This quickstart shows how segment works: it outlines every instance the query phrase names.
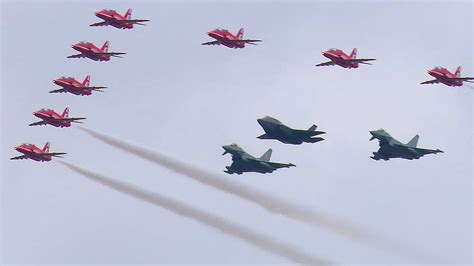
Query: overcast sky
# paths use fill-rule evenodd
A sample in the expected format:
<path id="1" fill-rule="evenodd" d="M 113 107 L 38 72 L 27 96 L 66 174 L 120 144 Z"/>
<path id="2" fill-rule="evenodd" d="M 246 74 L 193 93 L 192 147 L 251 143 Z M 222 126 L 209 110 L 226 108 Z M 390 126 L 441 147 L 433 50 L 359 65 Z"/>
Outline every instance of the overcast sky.
<path id="1" fill-rule="evenodd" d="M 2 187 L 2 254 L 4 263 L 104 263 L 288 263 L 285 259 L 265 252 L 213 229 L 91 182 L 60 164 L 8 160 L 17 154 L 15 146 L 27 141 L 42 146 L 50 140 L 51 151 L 66 152 L 65 161 L 188 203 L 337 263 L 396 263 L 417 262 L 388 252 L 380 248 L 351 241 L 333 233 L 268 213 L 258 206 L 202 185 L 97 141 L 76 128 L 28 127 L 36 119 L 31 112 L 44 107 L 61 111 L 69 105 L 71 116 L 87 117 L 85 127 L 159 151 L 226 178 L 305 206 L 443 259 L 445 263 L 472 263 L 472 119 L 473 88 L 418 84 L 431 78 L 425 71 L 437 65 L 453 70 L 461 65 L 465 76 L 473 76 L 473 5 L 471 1 L 335 2 L 190 2 L 146 2 L 120 3 L 4 1 L 2 5 L 2 79 L 1 109 L 2 117 Z M 222 156 L 222 146 L 235 142 L 257 157 L 272 147 L 274 161 L 295 163 L 297 167 L 266 174 L 225 175 L 222 170 L 231 163 L 230 155 Z M 419 147 L 444 150 L 443 154 L 429 155 L 417 160 L 374 161 L 368 157 L 378 149 L 378 142 L 369 142 L 369 130 L 384 128 L 400 141 L 407 142 L 416 134 L 420 135 Z M 255 138 L 264 132 L 255 120 L 268 114 L 295 128 L 309 128 L 313 123 L 327 133 L 323 142 L 296 146 Z M 132 18 L 152 20 L 147 25 L 128 30 L 87 25 L 100 21 L 93 13 L 101 8 L 112 8 L 124 13 L 129 6 L 133 8 Z M 359 57 L 377 58 L 373 65 L 348 70 L 338 67 L 314 67 L 318 63 L 327 61 L 320 52 L 333 47 L 349 52 L 357 46 Z M 264 40 L 261 44 L 240 49 L 199 45 L 212 40 L 205 33 L 217 27 L 227 28 L 234 33 L 245 26 L 245 37 Z M 87 74 L 91 74 L 91 85 L 110 87 L 104 92 L 82 97 L 69 94 L 48 94 L 49 90 L 57 88 L 51 81 L 63 75 L 72 76 L 82 81 Z M 105 40 L 110 41 L 109 51 L 127 52 L 123 59 L 115 58 L 108 62 L 65 58 L 76 52 L 69 46 L 82 40 L 102 45 Z"/>

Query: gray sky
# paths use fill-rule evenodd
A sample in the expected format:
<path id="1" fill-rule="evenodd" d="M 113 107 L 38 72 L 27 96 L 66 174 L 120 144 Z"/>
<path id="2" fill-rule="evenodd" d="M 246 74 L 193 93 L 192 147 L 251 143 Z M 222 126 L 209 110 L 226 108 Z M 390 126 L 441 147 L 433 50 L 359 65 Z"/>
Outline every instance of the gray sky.
<path id="1" fill-rule="evenodd" d="M 26 141 L 40 146 L 51 140 L 51 150 L 67 152 L 66 161 L 186 202 L 335 262 L 344 263 L 401 263 L 410 261 L 374 247 L 361 244 L 264 211 L 257 206 L 204 186 L 99 142 L 74 128 L 27 127 L 35 119 L 31 113 L 43 107 L 61 110 L 70 106 L 70 115 L 88 117 L 84 126 L 161 152 L 219 174 L 230 161 L 230 156 L 222 156 L 221 145 L 236 142 L 251 154 L 258 155 L 273 147 L 273 161 L 296 163 L 297 167 L 268 174 L 221 175 L 226 178 L 309 207 L 381 235 L 458 264 L 472 262 L 472 89 L 418 84 L 429 79 L 426 70 L 439 64 L 453 70 L 460 64 L 464 75 L 473 76 L 473 2 L 309 2 L 305 3 L 275 2 L 192 3 L 185 1 L 179 4 L 146 2 L 127 4 L 2 2 L 2 132 L 2 254 L 4 263 L 286 263 L 284 259 L 267 253 L 213 229 L 97 185 L 55 162 L 9 161 L 16 153 L 13 147 Z M 445 153 L 423 157 L 418 161 L 391 160 L 387 162 L 373 161 L 368 157 L 379 148 L 376 142 L 369 142 L 369 130 L 384 128 L 403 142 L 420 133 L 419 147 L 442 149 Z M 307 128 L 314 123 L 326 133 L 324 142 L 296 146 L 256 139 L 263 132 L 255 119 L 269 114 L 292 127 Z M 87 26 L 99 20 L 92 13 L 102 8 L 114 8 L 122 13 L 131 6 L 134 18 L 152 19 L 147 26 L 125 31 L 109 27 L 93 28 Z M 245 36 L 264 40 L 259 46 L 237 50 L 199 44 L 211 40 L 205 33 L 216 27 L 223 27 L 235 32 L 242 26 L 246 29 Z M 82 80 L 88 74 L 92 75 L 91 85 L 109 86 L 106 92 L 87 97 L 47 93 L 56 86 L 50 81 L 64 74 Z M 359 57 L 377 58 L 373 65 L 350 70 L 334 67 L 313 67 L 325 60 L 320 52 L 333 47 L 348 51 L 357 46 Z M 102 45 L 108 39 L 111 51 L 127 52 L 124 58 L 103 62 L 65 58 L 74 52 L 69 45 L 82 40 Z"/>

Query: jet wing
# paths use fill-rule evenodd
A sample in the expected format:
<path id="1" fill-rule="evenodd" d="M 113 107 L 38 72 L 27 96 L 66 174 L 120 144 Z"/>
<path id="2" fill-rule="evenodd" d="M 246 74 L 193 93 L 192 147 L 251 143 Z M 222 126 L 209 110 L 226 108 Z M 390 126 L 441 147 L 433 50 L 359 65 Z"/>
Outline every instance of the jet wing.
<path id="1" fill-rule="evenodd" d="M 20 160 L 18 159 L 22 160 L 20 159 L 25 159 L 29 158 L 25 155 L 23 155 L 19 156 L 10 158 L 10 160 Z"/>
<path id="2" fill-rule="evenodd" d="M 291 163 L 287 164 L 283 163 L 269 162 L 264 162 L 270 165 L 275 168 L 284 168 L 295 167 L 295 165 Z"/>
<path id="3" fill-rule="evenodd" d="M 83 122 L 77 122 L 77 120 L 82 120 L 87 118 L 58 118 L 60 119 L 55 119 L 55 120 L 60 122 L 67 121 L 81 123 Z"/>
<path id="4" fill-rule="evenodd" d="M 55 152 L 57 153 L 38 153 L 35 155 L 44 156 L 52 156 L 62 158 L 64 158 L 58 155 L 63 155 L 68 153 Z"/>
<path id="5" fill-rule="evenodd" d="M 127 53 L 119 52 L 96 52 L 92 54 L 97 55 L 105 55 L 117 57 L 122 58 L 118 55 L 123 55 Z"/>
<path id="6" fill-rule="evenodd" d="M 44 121 L 37 121 L 39 122 L 35 122 L 28 125 L 30 126 L 43 125 L 49 124 Z"/>
<path id="7" fill-rule="evenodd" d="M 331 66 L 336 64 L 332 61 L 328 61 L 330 62 L 319 63 L 321 64 L 315 65 L 318 66 Z"/>
<path id="8" fill-rule="evenodd" d="M 251 161 L 257 162 L 260 163 L 265 163 L 270 165 L 275 168 L 288 168 L 296 165 L 293 164 L 291 163 L 288 164 L 284 163 L 271 162 L 263 160 L 256 158 L 245 158 L 246 160 Z"/>
<path id="9" fill-rule="evenodd" d="M 262 40 L 252 39 L 237 39 L 233 40 L 227 39 L 229 40 L 225 40 L 231 42 L 244 43 L 253 44 L 255 42 L 262 42 Z"/>
<path id="10" fill-rule="evenodd" d="M 102 91 L 99 89 L 103 89 L 108 87 L 100 86 L 91 86 L 89 87 L 74 87 L 74 89 L 81 90 L 87 90 Z"/>
<path id="11" fill-rule="evenodd" d="M 430 154 L 443 153 L 443 151 L 438 149 L 434 150 L 429 149 L 415 148 L 414 149 L 418 152 L 424 154 Z"/>
<path id="12" fill-rule="evenodd" d="M 100 22 L 92 24 L 89 26 L 105 26 L 108 24 L 105 22 Z"/>
<path id="13" fill-rule="evenodd" d="M 66 89 L 59 89 L 55 90 L 49 91 L 49 93 L 59 93 L 68 92 L 68 90 Z"/>
<path id="14" fill-rule="evenodd" d="M 66 57 L 68 58 L 82 58 L 86 57 L 82 54 L 75 54 L 77 55 L 72 55 Z"/>
<path id="15" fill-rule="evenodd" d="M 344 61 L 348 62 L 361 63 L 366 63 L 368 61 L 373 61 L 377 59 L 368 59 L 362 58 L 358 59 L 354 58 L 356 59 L 345 59 Z"/>
<path id="16" fill-rule="evenodd" d="M 439 83 L 439 81 L 435 79 L 433 80 L 426 81 L 419 83 L 422 84 L 434 84 Z"/>
<path id="17" fill-rule="evenodd" d="M 452 78 L 453 80 L 457 80 L 469 82 L 473 82 L 470 80 L 474 80 L 474 77 L 455 77 L 457 78 Z"/>
<path id="18" fill-rule="evenodd" d="M 218 41 L 213 41 L 209 42 L 203 43 L 200 45 L 218 45 L 221 43 Z"/>
<path id="19" fill-rule="evenodd" d="M 126 24 L 129 23 L 136 23 L 147 22 L 151 20 L 141 19 L 125 19 L 123 20 L 117 20 L 118 23 Z M 140 25 L 144 25 L 146 24 L 142 24 Z"/>

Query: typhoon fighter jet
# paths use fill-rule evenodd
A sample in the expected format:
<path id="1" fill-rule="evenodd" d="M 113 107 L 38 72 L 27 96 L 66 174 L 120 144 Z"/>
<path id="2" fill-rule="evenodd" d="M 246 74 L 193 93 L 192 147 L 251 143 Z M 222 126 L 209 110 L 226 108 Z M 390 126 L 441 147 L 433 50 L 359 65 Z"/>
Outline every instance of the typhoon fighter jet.
<path id="1" fill-rule="evenodd" d="M 119 55 L 127 54 L 122 52 L 108 52 L 109 44 L 107 40 L 100 49 L 92 43 L 88 42 L 80 42 L 75 44 L 70 47 L 77 51 L 81 53 L 79 54 L 71 55 L 66 58 L 87 58 L 91 59 L 95 61 L 109 61 L 111 57 L 123 58 Z"/>
<path id="2" fill-rule="evenodd" d="M 79 118 L 69 117 L 69 109 L 70 108 L 66 107 L 62 114 L 60 114 L 51 109 L 46 109 L 44 108 L 37 111 L 33 112 L 33 115 L 41 119 L 41 121 L 35 122 L 28 125 L 30 126 L 45 125 L 49 124 L 56 127 L 70 127 L 72 122 L 73 123 L 83 123 L 77 120 L 82 120 L 87 118 Z"/>
<path id="3" fill-rule="evenodd" d="M 141 22 L 147 22 L 151 20 L 143 19 L 131 19 L 132 10 L 128 9 L 124 15 L 120 15 L 117 11 L 109 9 L 104 9 L 94 13 L 95 15 L 105 21 L 92 24 L 89 26 L 107 26 L 109 25 L 121 29 L 133 29 L 134 24 L 141 25 L 146 25 Z"/>
<path id="4" fill-rule="evenodd" d="M 256 138 L 263 139 L 274 139 L 278 140 L 283 143 L 288 144 L 294 144 L 296 145 L 301 144 L 304 142 L 313 143 L 325 140 L 320 137 L 312 137 L 322 134 L 326 133 L 322 131 L 316 131 L 317 126 L 313 125 L 307 130 L 303 130 L 293 129 L 283 124 L 278 120 L 271 117 L 267 116 L 256 120 L 261 125 L 265 132 L 266 133 Z"/>
<path id="5" fill-rule="evenodd" d="M 461 68 L 460 66 L 456 69 L 455 73 L 450 72 L 450 71 L 443 67 L 436 67 L 428 71 L 428 74 L 434 77 L 436 79 L 422 82 L 421 84 L 431 84 L 442 83 L 446 85 L 455 87 L 456 86 L 462 86 L 464 81 L 465 82 L 470 82 L 470 83 L 474 82 L 474 77 L 461 77 Z"/>
<path id="6" fill-rule="evenodd" d="M 385 161 L 391 158 L 401 158 L 410 160 L 417 159 L 425 155 L 430 154 L 442 153 L 444 152 L 438 149 L 434 150 L 429 149 L 417 148 L 417 143 L 419 139 L 419 135 L 417 135 L 411 140 L 406 144 L 402 143 L 394 138 L 388 133 L 382 129 L 378 129 L 380 130 L 370 131 L 372 136 L 369 140 L 378 139 L 380 147 L 378 151 L 373 153 L 372 159 L 377 160 L 383 159 Z"/>
<path id="7" fill-rule="evenodd" d="M 250 155 L 246 152 L 240 147 L 236 144 L 229 144 L 221 147 L 225 150 L 223 155 L 230 153 L 232 156 L 232 162 L 231 166 L 226 166 L 226 170 L 224 170 L 225 173 L 232 174 L 236 173 L 240 175 L 244 172 L 271 173 L 276 170 L 280 168 L 285 168 L 294 167 L 295 165 L 291 163 L 286 164 L 284 163 L 269 162 L 272 153 L 272 149 L 270 149 L 266 152 L 259 158 L 254 157 Z"/>
<path id="8" fill-rule="evenodd" d="M 349 69 L 354 68 L 358 68 L 360 63 L 361 64 L 365 64 L 369 65 L 371 64 L 367 62 L 377 60 L 375 59 L 360 58 L 360 59 L 356 58 L 357 56 L 357 50 L 355 47 L 352 52 L 349 56 L 341 50 L 339 49 L 332 48 L 322 53 L 323 55 L 332 61 L 321 63 L 315 66 L 327 66 L 338 65 L 344 68 L 348 68 Z"/>
<path id="9" fill-rule="evenodd" d="M 65 153 L 60 152 L 50 153 L 49 150 L 50 144 L 48 141 L 42 150 L 36 146 L 37 145 L 25 143 L 14 148 L 19 152 L 24 154 L 22 155 L 11 158 L 9 160 L 30 159 L 42 162 L 47 161 L 51 161 L 51 157 L 56 157 L 63 158 L 59 155 L 67 154 Z"/>
<path id="10" fill-rule="evenodd" d="M 215 41 L 206 42 L 201 45 L 223 45 L 227 47 L 236 49 L 239 48 L 244 48 L 246 44 L 256 45 L 255 42 L 261 42 L 261 40 L 251 39 L 243 39 L 244 30 L 242 27 L 235 36 L 226 29 L 216 29 L 208 32 L 208 36 L 215 39 Z"/>

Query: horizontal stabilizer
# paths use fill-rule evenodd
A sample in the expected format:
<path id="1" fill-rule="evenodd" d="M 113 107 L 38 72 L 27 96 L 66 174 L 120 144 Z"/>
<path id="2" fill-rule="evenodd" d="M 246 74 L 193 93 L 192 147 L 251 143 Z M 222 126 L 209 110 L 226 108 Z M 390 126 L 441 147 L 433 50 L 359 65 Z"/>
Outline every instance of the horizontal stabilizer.
<path id="1" fill-rule="evenodd" d="M 305 140 L 305 142 L 312 143 L 314 143 L 324 140 L 324 138 L 318 137 L 314 138 L 310 138 L 307 140 Z"/>

